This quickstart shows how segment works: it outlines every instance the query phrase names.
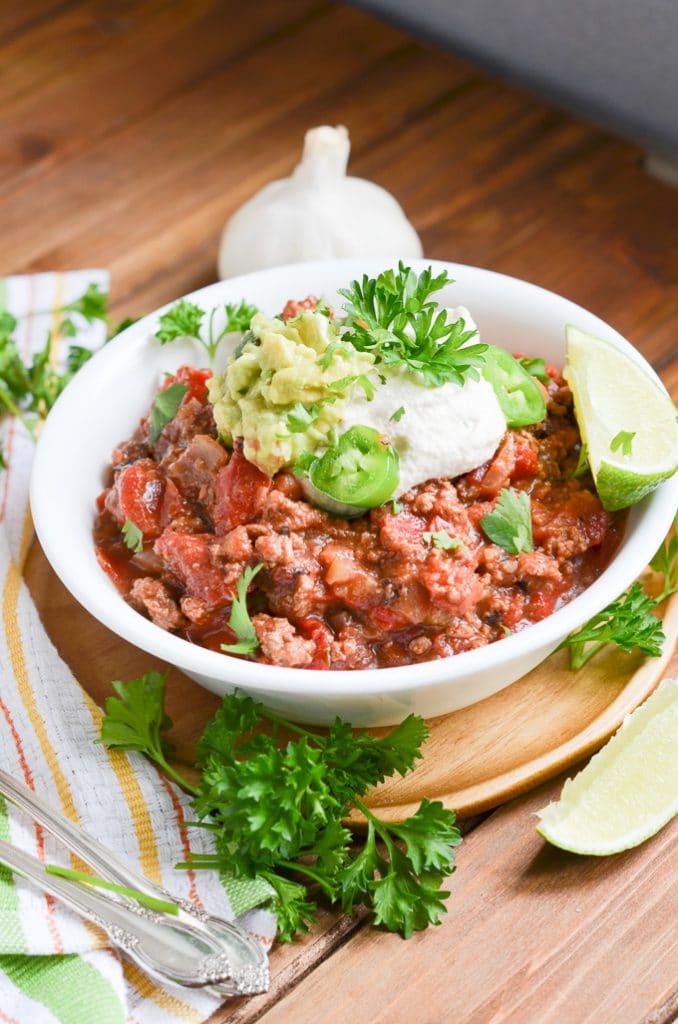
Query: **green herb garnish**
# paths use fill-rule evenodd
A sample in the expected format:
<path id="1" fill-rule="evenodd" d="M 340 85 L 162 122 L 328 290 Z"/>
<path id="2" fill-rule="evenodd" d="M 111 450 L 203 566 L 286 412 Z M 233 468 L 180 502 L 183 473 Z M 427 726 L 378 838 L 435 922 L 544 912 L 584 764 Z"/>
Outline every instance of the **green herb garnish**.
<path id="1" fill-rule="evenodd" d="M 237 596 L 233 601 L 228 625 L 238 637 L 238 642 L 234 644 L 221 644 L 221 650 L 230 653 L 249 655 L 255 653 L 259 646 L 259 640 L 247 608 L 247 593 L 250 585 L 257 574 L 263 567 L 263 562 L 253 568 L 247 567 L 236 582 Z"/>
<path id="2" fill-rule="evenodd" d="M 448 532 L 443 530 L 435 532 L 425 532 L 422 534 L 424 541 L 438 549 L 447 551 L 463 547 L 462 543 L 459 539 L 451 537 Z"/>
<path id="3" fill-rule="evenodd" d="M 404 406 L 400 406 L 389 418 L 391 422 L 392 421 L 397 423 L 402 418 L 406 411 Z"/>
<path id="4" fill-rule="evenodd" d="M 656 598 L 657 604 L 662 603 L 665 599 L 678 591 L 678 513 L 674 519 L 673 528 L 650 562 L 650 566 L 654 571 L 662 574 L 664 578 L 664 584 L 661 594 Z"/>
<path id="5" fill-rule="evenodd" d="M 413 770 L 429 731 L 421 718 L 411 715 L 381 738 L 351 727 L 337 718 L 328 731 L 319 732 L 288 722 L 247 697 L 236 694 L 226 696 L 218 712 L 206 728 L 198 746 L 201 777 L 194 806 L 202 826 L 210 830 L 216 843 L 214 854 L 194 854 L 178 868 L 211 869 L 241 877 L 267 881 L 271 891 L 270 909 L 277 914 L 280 941 L 289 941 L 295 933 L 307 931 L 315 918 L 317 892 L 349 913 L 360 903 L 373 911 L 375 922 L 408 938 L 412 932 L 440 922 L 449 893 L 442 890 L 442 881 L 454 871 L 455 849 L 461 841 L 454 814 L 437 801 L 424 800 L 412 816 L 398 825 L 382 821 L 361 800 L 367 792 L 390 776 Z M 367 833 L 362 849 L 355 849 L 343 820 L 355 806 L 367 819 Z M 149 707 L 155 721 L 158 716 L 155 688 Z M 139 689 L 148 677 L 126 685 Z M 155 745 L 150 754 L 157 761 Z"/>
<path id="6" fill-rule="evenodd" d="M 545 360 L 542 358 L 520 357 L 518 360 L 525 370 L 544 384 L 551 383 L 551 377 L 546 373 L 545 364 Z"/>
<path id="7" fill-rule="evenodd" d="M 572 478 L 577 478 L 582 476 L 590 470 L 587 445 L 582 442 L 579 453 L 577 464 L 572 474 Z"/>
<path id="8" fill-rule="evenodd" d="M 610 451 L 614 452 L 621 449 L 622 455 L 627 457 L 632 454 L 632 446 L 633 440 L 636 436 L 635 432 L 619 431 L 615 436 L 610 443 Z"/>
<path id="9" fill-rule="evenodd" d="M 189 388 L 185 385 L 176 381 L 156 394 L 151 413 L 151 428 L 149 440 L 151 444 L 155 444 L 163 429 L 174 417 L 178 411 Z"/>
<path id="10" fill-rule="evenodd" d="M 137 554 L 143 550 L 143 541 L 144 539 L 142 530 L 131 520 L 127 519 L 123 525 L 121 531 L 125 545 Z"/>
<path id="11" fill-rule="evenodd" d="M 530 497 L 526 492 L 509 489 L 501 489 L 499 498 L 492 512 L 486 514 L 480 521 L 480 525 L 489 539 L 511 554 L 531 551 L 533 546 Z"/>
<path id="12" fill-rule="evenodd" d="M 238 303 L 226 304 L 223 308 L 225 315 L 225 321 L 219 333 L 215 333 L 214 324 L 216 315 L 222 307 L 213 307 L 207 321 L 208 327 L 206 337 L 203 333 L 203 323 L 207 314 L 205 310 L 194 303 L 182 299 L 160 317 L 158 329 L 154 335 L 161 344 L 167 344 L 179 338 L 189 337 L 198 341 L 206 351 L 212 365 L 219 344 L 226 335 L 237 331 L 244 332 L 248 330 L 251 319 L 258 311 L 256 307 L 242 300 Z"/>
<path id="13" fill-rule="evenodd" d="M 611 642 L 628 653 L 635 648 L 655 657 L 660 655 L 665 637 L 661 621 L 652 614 L 659 601 L 646 596 L 640 583 L 636 582 L 628 591 L 564 640 L 557 649 L 570 648 L 570 667 L 575 670 L 580 668 L 604 646 Z"/>
<path id="14" fill-rule="evenodd" d="M 344 392 L 351 386 L 356 385 L 362 389 L 368 401 L 372 401 L 376 393 L 376 388 L 372 380 L 365 374 L 346 376 L 329 384 L 329 388 L 334 391 Z"/>
<path id="15" fill-rule="evenodd" d="M 468 378 L 478 379 L 487 345 L 466 343 L 478 332 L 466 329 L 462 318 L 452 323 L 448 322 L 446 312 L 430 297 L 451 281 L 445 270 L 435 277 L 430 267 L 419 275 L 400 261 L 398 271 L 386 270 L 375 279 L 363 276 L 362 281 L 353 281 L 349 288 L 338 290 L 348 301 L 344 305 L 347 329 L 343 337 L 358 350 L 372 352 L 378 361 L 392 367 L 403 366 L 420 375 L 427 386 L 439 386 L 451 380 L 461 385 Z"/>

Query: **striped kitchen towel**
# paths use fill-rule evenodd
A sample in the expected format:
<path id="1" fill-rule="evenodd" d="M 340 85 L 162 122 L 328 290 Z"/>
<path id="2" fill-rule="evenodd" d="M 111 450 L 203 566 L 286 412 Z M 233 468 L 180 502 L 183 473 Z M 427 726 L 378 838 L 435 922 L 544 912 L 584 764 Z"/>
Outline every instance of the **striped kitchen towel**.
<path id="1" fill-rule="evenodd" d="M 256 907 L 264 894 L 250 882 L 222 886 L 215 872 L 176 872 L 172 866 L 187 855 L 186 832 L 182 828 L 188 799 L 140 755 L 109 752 L 97 743 L 101 713 L 70 673 L 45 632 L 22 577 L 22 568 L 33 536 L 27 497 L 34 441 L 17 418 L 3 416 L 0 433 L 6 469 L 0 475 L 0 578 L 3 632 L 0 636 L 0 766 L 53 803 L 56 807 L 177 896 L 186 897 L 230 920 L 238 914 L 268 949 L 275 933 L 275 918 Z M 160 988 L 106 944 L 104 934 L 29 884 L 0 867 L 0 1024 L 151 1024 L 205 1020 L 219 1004 L 210 996 Z M 91 282 L 107 291 L 108 275 L 99 269 L 58 274 L 38 274 L 0 279 L 0 314 L 7 309 L 18 321 L 13 333 L 25 361 L 45 345 L 48 330 L 52 331 L 54 358 L 68 345 L 58 337 L 63 316 L 58 309 L 82 295 Z M 41 828 L 0 798 L 0 836 L 47 862 L 71 865 L 67 853 Z M 78 336 L 77 342 L 93 349 L 104 340 L 103 324 L 97 323 Z M 209 832 L 193 830 L 190 843 L 196 852 L 209 851 Z"/>

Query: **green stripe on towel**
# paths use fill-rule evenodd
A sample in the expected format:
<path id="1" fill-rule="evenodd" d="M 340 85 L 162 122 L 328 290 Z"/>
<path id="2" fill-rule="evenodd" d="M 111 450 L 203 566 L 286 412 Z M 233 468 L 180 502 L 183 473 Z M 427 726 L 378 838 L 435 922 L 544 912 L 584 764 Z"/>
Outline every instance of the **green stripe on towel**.
<path id="1" fill-rule="evenodd" d="M 63 1024 L 125 1024 L 127 1013 L 113 987 L 98 970 L 76 953 L 57 956 L 0 956 L 0 969 L 23 994 L 35 1002 L 44 1006 Z"/>
<path id="2" fill-rule="evenodd" d="M 5 865 L 0 865 L 0 953 L 10 950 L 14 953 L 27 952 L 27 947 L 20 922 L 18 897 L 12 873 Z M 0 796 L 0 839 L 11 842 L 6 803 Z"/>

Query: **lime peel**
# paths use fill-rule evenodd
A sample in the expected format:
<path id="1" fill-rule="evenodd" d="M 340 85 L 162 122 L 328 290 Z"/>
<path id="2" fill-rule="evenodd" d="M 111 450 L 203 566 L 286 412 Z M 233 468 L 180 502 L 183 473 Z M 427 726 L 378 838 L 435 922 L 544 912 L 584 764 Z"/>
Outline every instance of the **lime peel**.
<path id="1" fill-rule="evenodd" d="M 601 502 L 607 510 L 614 511 L 637 503 L 678 470 L 678 425 L 675 406 L 666 391 L 638 362 L 608 342 L 599 339 L 569 324 L 566 329 L 567 361 L 565 376 L 573 392 L 575 411 L 583 441 L 586 443 L 591 470 Z M 620 433 L 631 438 L 630 450 L 614 444 Z"/>
<path id="2" fill-rule="evenodd" d="M 550 804 L 538 812 L 540 823 L 536 830 L 549 842 L 562 849 L 585 855 L 603 856 L 620 852 L 638 845 L 655 834 L 678 813 L 678 679 L 665 679 L 650 698 L 625 719 L 619 730 L 576 776 L 566 782 L 559 801 Z"/>

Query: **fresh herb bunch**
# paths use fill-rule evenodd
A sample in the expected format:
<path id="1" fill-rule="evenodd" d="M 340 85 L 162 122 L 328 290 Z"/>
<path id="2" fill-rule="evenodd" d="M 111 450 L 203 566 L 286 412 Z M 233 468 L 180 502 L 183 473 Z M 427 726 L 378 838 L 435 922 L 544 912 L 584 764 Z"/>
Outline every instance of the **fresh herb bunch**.
<path id="1" fill-rule="evenodd" d="M 663 576 L 663 586 L 658 596 L 652 597 L 646 594 L 640 582 L 635 582 L 631 588 L 563 641 L 558 649 L 569 649 L 570 667 L 575 670 L 580 668 L 609 642 L 628 653 L 636 649 L 654 657 L 660 656 L 665 638 L 661 621 L 654 613 L 664 600 L 678 591 L 678 514 L 673 525 L 673 531 L 664 541 L 650 563 L 651 568 Z"/>
<path id="2" fill-rule="evenodd" d="M 215 870 L 268 882 L 271 892 L 270 906 L 278 916 L 280 940 L 288 941 L 314 923 L 318 893 L 350 913 L 359 903 L 373 910 L 375 923 L 405 936 L 440 921 L 449 894 L 440 887 L 454 869 L 455 849 L 462 840 L 453 815 L 438 802 L 424 800 L 414 815 L 399 825 L 381 821 L 363 802 L 366 792 L 397 772 L 402 775 L 413 769 L 429 732 L 423 720 L 413 714 L 381 738 L 364 731 L 356 731 L 338 718 L 325 734 L 286 721 L 246 696 L 228 695 L 200 739 L 198 762 L 202 777 L 197 787 L 169 771 L 193 796 L 200 826 L 213 831 L 216 853 L 195 856 L 177 867 Z M 108 747 L 142 750 L 164 770 L 168 770 L 160 733 L 171 724 L 163 711 L 164 676 L 153 672 L 129 683 L 114 683 L 118 697 L 108 697 L 101 738 Z M 342 822 L 355 807 L 367 820 L 367 833 L 361 850 L 351 846 L 351 832 Z"/>
<path id="3" fill-rule="evenodd" d="M 418 274 L 400 261 L 398 271 L 386 270 L 375 279 L 364 275 L 361 282 L 354 280 L 348 288 L 338 290 L 347 300 L 343 307 L 347 315 L 344 339 L 351 342 L 357 350 L 372 352 L 378 361 L 392 367 L 403 366 L 421 375 L 426 386 L 439 386 L 451 380 L 461 385 L 468 378 L 478 379 L 487 345 L 466 343 L 478 332 L 465 329 L 463 319 L 448 323 L 446 311 L 438 307 L 432 296 L 451 281 L 446 270 L 435 276 L 431 267 Z"/>
<path id="4" fill-rule="evenodd" d="M 91 356 L 91 350 L 78 345 L 70 345 L 64 373 L 52 366 L 53 334 L 49 331 L 43 348 L 34 354 L 30 363 L 23 363 L 14 335 L 18 321 L 8 310 L 0 310 L 0 404 L 9 414 L 19 417 L 32 434 L 40 418 L 44 418 L 51 409 L 59 395 L 76 372 Z M 71 338 L 75 337 L 82 326 L 100 320 L 107 322 L 107 293 L 102 292 L 96 284 L 90 284 L 84 294 L 74 301 L 61 307 L 56 312 L 62 316 L 57 334 Z"/>
<path id="5" fill-rule="evenodd" d="M 205 348 L 212 366 L 220 342 L 228 334 L 235 332 L 244 332 L 248 330 L 252 317 L 258 312 L 258 308 L 242 300 L 236 303 L 213 307 L 209 314 L 206 335 L 203 334 L 203 322 L 207 315 L 206 311 L 197 305 L 182 299 L 161 316 L 155 337 L 162 344 L 167 344 L 179 338 L 191 337 L 198 341 Z M 225 315 L 225 322 L 217 334 L 213 323 L 217 314 L 223 308 Z"/>

